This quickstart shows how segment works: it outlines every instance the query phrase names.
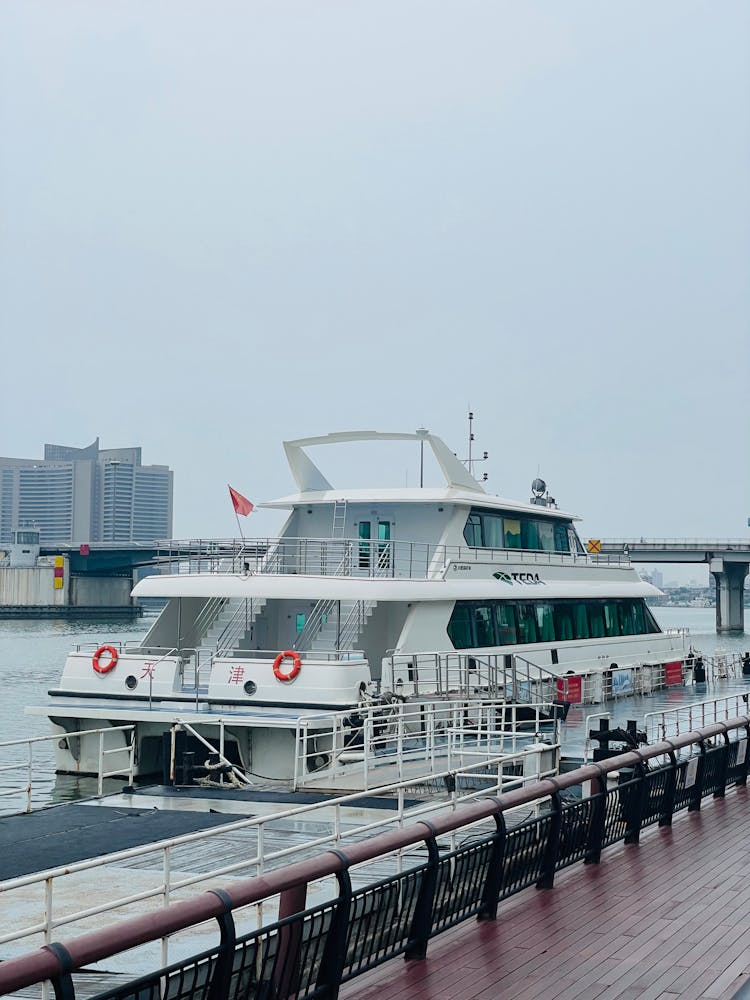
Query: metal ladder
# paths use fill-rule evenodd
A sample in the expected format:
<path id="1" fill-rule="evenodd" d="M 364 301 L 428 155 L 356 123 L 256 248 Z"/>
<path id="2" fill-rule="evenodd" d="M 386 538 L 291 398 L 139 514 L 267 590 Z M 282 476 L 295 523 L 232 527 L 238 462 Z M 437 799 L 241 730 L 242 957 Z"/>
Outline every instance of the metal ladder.
<path id="1" fill-rule="evenodd" d="M 332 534 L 332 538 L 343 538 L 345 533 L 347 506 L 347 500 L 336 500 L 334 504 L 333 515 Z"/>

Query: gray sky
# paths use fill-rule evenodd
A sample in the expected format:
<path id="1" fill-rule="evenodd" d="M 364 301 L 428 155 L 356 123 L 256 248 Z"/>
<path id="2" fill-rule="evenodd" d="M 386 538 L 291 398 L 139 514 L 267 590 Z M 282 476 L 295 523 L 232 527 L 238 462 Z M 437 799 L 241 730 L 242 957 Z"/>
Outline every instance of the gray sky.
<path id="1" fill-rule="evenodd" d="M 342 429 L 413 430 L 422 423 L 464 453 L 468 405 L 475 411 L 477 447 L 489 450 L 490 491 L 524 500 L 539 470 L 563 508 L 583 515 L 583 536 L 746 536 L 750 504 L 747 413 L 750 407 L 750 7 L 745 0 L 450 2 L 255 2 L 112 2 L 5 0 L 0 7 L 0 318 L 2 325 L 0 455 L 41 457 L 44 441 L 83 446 L 99 435 L 103 448 L 142 444 L 144 461 L 174 467 L 176 536 L 236 534 L 227 482 L 256 502 L 292 491 L 280 441 Z M 319 457 L 336 484 L 361 485 L 372 479 L 370 461 L 342 453 Z M 393 472 L 379 481 L 417 484 L 417 451 L 389 451 Z M 258 512 L 248 522 L 249 533 L 274 533 L 279 516 Z"/>

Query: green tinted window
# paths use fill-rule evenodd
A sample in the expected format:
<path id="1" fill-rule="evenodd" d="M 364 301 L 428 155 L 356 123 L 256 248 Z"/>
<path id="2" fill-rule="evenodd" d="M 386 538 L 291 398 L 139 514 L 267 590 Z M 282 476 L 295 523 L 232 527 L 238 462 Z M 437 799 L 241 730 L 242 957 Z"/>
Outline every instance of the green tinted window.
<path id="1" fill-rule="evenodd" d="M 481 605 L 474 608 L 474 624 L 476 639 L 476 645 L 479 647 L 484 647 L 496 645 L 494 634 L 492 615 L 492 608 L 488 605 Z"/>
<path id="2" fill-rule="evenodd" d="M 566 552 L 570 551 L 570 547 L 568 533 L 568 526 L 561 522 L 557 521 L 554 524 L 554 550 L 558 552 Z"/>
<path id="3" fill-rule="evenodd" d="M 448 634 L 455 649 L 488 647 L 541 642 L 562 642 L 591 638 L 660 632 L 658 625 L 642 599 L 632 600 L 623 599 L 615 601 L 518 601 L 498 600 L 483 602 L 456 602 L 448 627 Z"/>
<path id="4" fill-rule="evenodd" d="M 588 602 L 590 632 L 591 638 L 605 637 L 606 631 L 603 605 L 599 602 Z"/>
<path id="5" fill-rule="evenodd" d="M 573 614 L 573 610 L 570 605 L 562 603 L 557 603 L 553 605 L 554 629 L 554 636 L 556 640 L 563 641 L 574 639 Z"/>
<path id="6" fill-rule="evenodd" d="M 495 605 L 495 621 L 498 645 L 514 644 L 518 641 L 517 637 L 515 615 L 515 605 L 511 602 L 497 602 Z"/>
<path id="7" fill-rule="evenodd" d="M 459 649 L 468 648 L 473 646 L 471 626 L 471 620 L 469 607 L 464 602 L 457 602 L 448 625 L 448 634 L 455 649 Z"/>
<path id="8" fill-rule="evenodd" d="M 549 604 L 538 602 L 535 606 L 537 620 L 538 636 L 538 640 L 543 642 L 548 641 L 553 641 L 555 637 L 554 620 L 552 606 Z"/>
<path id="9" fill-rule="evenodd" d="M 539 537 L 539 522 L 524 517 L 521 522 L 521 547 L 526 550 L 537 550 L 541 548 Z"/>
<path id="10" fill-rule="evenodd" d="M 505 548 L 521 548 L 521 527 L 520 520 L 507 517 L 503 519 L 505 544 Z"/>
<path id="11" fill-rule="evenodd" d="M 612 637 L 620 635 L 620 626 L 617 602 L 606 602 L 604 605 L 604 615 L 606 635 Z"/>
<path id="12" fill-rule="evenodd" d="M 366 521 L 359 522 L 358 531 L 360 541 L 359 548 L 359 568 L 365 568 L 369 567 L 370 557 L 370 546 L 369 542 L 363 540 L 371 538 L 371 527 L 370 522 Z"/>
<path id="13" fill-rule="evenodd" d="M 587 606 L 585 602 L 580 602 L 573 605 L 574 627 L 575 638 L 579 639 L 584 638 L 590 638 L 587 610 Z"/>
<path id="14" fill-rule="evenodd" d="M 537 641 L 537 635 L 536 618 L 533 604 L 519 604 L 517 608 L 518 632 L 518 641 L 521 643 L 532 643 Z"/>

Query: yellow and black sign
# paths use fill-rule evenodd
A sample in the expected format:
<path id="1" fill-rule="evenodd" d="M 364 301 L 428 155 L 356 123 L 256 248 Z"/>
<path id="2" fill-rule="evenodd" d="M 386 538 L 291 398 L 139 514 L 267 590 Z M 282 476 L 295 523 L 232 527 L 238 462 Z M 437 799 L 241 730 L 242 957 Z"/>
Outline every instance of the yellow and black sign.
<path id="1" fill-rule="evenodd" d="M 602 551 L 601 542 L 599 539 L 589 539 L 587 542 L 587 552 L 593 554 L 601 554 Z"/>

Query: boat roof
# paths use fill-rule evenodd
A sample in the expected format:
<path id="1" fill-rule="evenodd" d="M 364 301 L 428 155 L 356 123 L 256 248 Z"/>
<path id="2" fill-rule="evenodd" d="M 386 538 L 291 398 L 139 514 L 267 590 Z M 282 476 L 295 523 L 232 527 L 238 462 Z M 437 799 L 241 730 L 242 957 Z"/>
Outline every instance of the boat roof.
<path id="1" fill-rule="evenodd" d="M 427 432 L 401 433 L 370 431 L 345 431 L 322 436 L 285 441 L 283 445 L 293 477 L 299 488 L 299 492 L 258 504 L 262 508 L 281 509 L 328 504 L 344 501 L 348 503 L 445 504 L 470 507 L 475 506 L 529 512 L 570 521 L 580 519 L 554 508 L 509 500 L 488 494 L 484 488 L 469 472 L 464 465 L 440 438 Z M 424 444 L 430 448 L 445 479 L 444 487 L 414 488 L 346 489 L 334 488 L 310 458 L 305 449 L 311 446 L 370 441 L 390 441 L 394 440 L 413 440 Z"/>
<path id="2" fill-rule="evenodd" d="M 344 501 L 349 504 L 364 503 L 421 504 L 442 504 L 469 507 L 495 508 L 504 511 L 515 511 L 564 520 L 569 522 L 580 520 L 578 516 L 563 512 L 555 508 L 513 501 L 483 492 L 479 494 L 447 487 L 443 488 L 398 488 L 310 491 L 289 495 L 275 500 L 259 503 L 258 507 L 271 508 L 292 508 L 300 506 L 312 506 Z"/>
<path id="3" fill-rule="evenodd" d="M 541 580 L 531 582 L 490 579 L 455 580 L 451 577 L 438 580 L 340 576 L 280 575 L 262 573 L 245 576 L 233 574 L 181 574 L 145 577 L 132 590 L 133 597 L 186 598 L 228 598 L 310 600 L 333 600 L 399 602 L 421 602 L 498 599 L 530 600 L 547 598 L 551 599 L 630 598 L 656 596 L 661 592 L 652 585 L 639 580 L 596 582 L 573 582 L 559 579 Z"/>

